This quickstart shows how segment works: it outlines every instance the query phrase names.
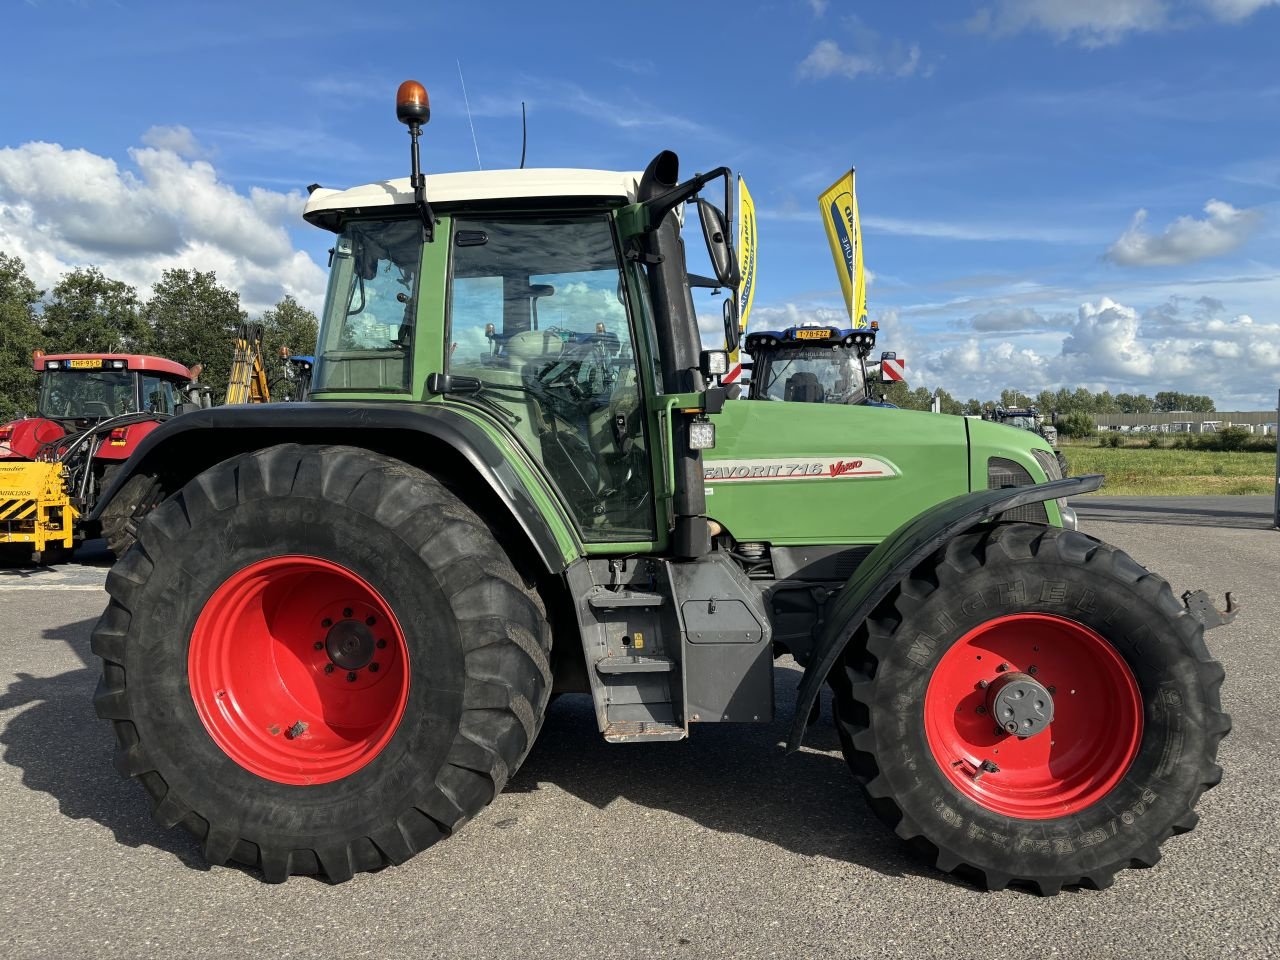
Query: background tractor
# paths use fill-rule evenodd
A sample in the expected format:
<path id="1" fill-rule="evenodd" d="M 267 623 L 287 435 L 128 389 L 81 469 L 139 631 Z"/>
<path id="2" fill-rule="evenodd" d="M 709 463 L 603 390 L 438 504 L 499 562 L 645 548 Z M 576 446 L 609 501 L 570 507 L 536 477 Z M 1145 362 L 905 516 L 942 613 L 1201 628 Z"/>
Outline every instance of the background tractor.
<path id="1" fill-rule="evenodd" d="M 77 519 L 95 505 L 98 495 L 147 434 L 184 405 L 203 401 L 189 368 L 163 358 L 128 354 L 46 354 L 38 351 L 32 359 L 41 381 L 35 415 L 0 425 L 0 547 L 11 561 L 42 560 L 71 548 L 83 535 Z M 117 539 L 114 511 L 100 520 L 109 544 Z M 141 483 L 136 482 L 119 503 L 139 498 Z"/>
<path id="2" fill-rule="evenodd" d="M 874 386 L 882 381 L 867 359 L 875 345 L 879 325 L 873 322 L 866 328 L 841 328 L 819 325 L 799 325 L 776 331 L 755 331 L 746 336 L 744 349 L 752 358 L 749 399 L 760 399 L 894 407 L 875 399 Z"/>
<path id="3" fill-rule="evenodd" d="M 1009 409 L 998 405 L 983 415 L 984 419 L 1034 433 L 1044 439 L 1055 451 L 1061 474 L 1067 477 L 1069 469 L 1069 462 L 1059 448 L 1059 434 L 1051 419 L 1047 419 L 1034 406 L 1022 409 Z"/>
<path id="4" fill-rule="evenodd" d="M 549 168 L 422 175 L 417 143 L 430 113 L 425 90 L 411 81 L 400 87 L 396 114 L 410 129 L 412 176 L 343 190 L 313 189 L 303 215 L 335 238 L 309 403 L 215 407 L 174 418 L 148 435 L 105 496 L 106 508 L 134 477 L 149 477 L 162 498 L 106 581 L 110 599 L 91 640 L 103 667 L 95 708 L 116 729 L 117 769 L 147 790 L 158 822 L 194 832 L 210 862 L 250 864 L 268 881 L 319 873 L 334 881 L 404 861 L 465 825 L 495 797 L 532 748 L 553 692 L 589 695 L 601 735 L 611 744 L 678 742 L 711 723 L 770 723 L 774 718 L 775 657 L 788 652 L 804 669 L 787 748 L 797 750 L 821 687 L 831 686 L 843 753 L 877 813 L 932 863 L 994 889 L 1014 881 L 1050 894 L 1066 883 L 1105 887 L 1120 868 L 1155 863 L 1163 841 L 1195 825 L 1194 802 L 1220 778 L 1216 748 L 1230 726 L 1218 703 L 1222 671 L 1204 647 L 1202 623 L 1173 598 L 1166 583 L 1115 548 L 1063 526 L 1063 499 L 1098 487 L 1101 477 L 1060 478 L 1044 441 L 977 421 L 861 405 L 725 402 L 726 351 L 701 349 L 682 240 L 682 208 L 690 207 L 720 285 L 738 285 L 726 167 L 681 181 L 677 156 L 663 151 L 640 173 Z M 725 339 L 737 346 L 736 298 L 726 298 Z"/>

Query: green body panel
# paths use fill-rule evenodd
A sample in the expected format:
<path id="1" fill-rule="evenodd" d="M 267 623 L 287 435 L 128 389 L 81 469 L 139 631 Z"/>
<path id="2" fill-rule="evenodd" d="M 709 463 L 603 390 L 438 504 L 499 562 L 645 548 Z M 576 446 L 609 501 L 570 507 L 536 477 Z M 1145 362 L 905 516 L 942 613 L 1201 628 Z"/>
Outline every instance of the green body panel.
<path id="1" fill-rule="evenodd" d="M 716 425 L 716 448 L 705 452 L 707 512 L 739 541 L 765 541 L 783 545 L 845 544 L 877 543 L 910 518 L 935 504 L 970 489 L 968 452 L 963 418 L 864 406 L 738 400 L 726 402 L 723 412 L 711 418 Z M 776 479 L 716 480 L 716 466 L 719 461 L 779 461 L 821 467 L 822 473 L 812 478 L 780 477 Z M 886 463 L 896 475 L 832 477 L 831 467 L 873 457 Z M 985 465 L 981 474 L 981 487 L 986 485 Z M 777 472 L 788 473 L 786 463 Z"/>

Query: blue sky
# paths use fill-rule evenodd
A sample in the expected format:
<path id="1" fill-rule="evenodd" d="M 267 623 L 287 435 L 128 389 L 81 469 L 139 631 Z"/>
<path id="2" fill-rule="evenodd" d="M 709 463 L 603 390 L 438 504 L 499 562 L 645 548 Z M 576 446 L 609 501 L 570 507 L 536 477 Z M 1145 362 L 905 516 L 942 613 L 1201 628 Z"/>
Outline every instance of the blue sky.
<path id="1" fill-rule="evenodd" d="M 318 307 L 327 237 L 300 222 L 301 189 L 310 182 L 341 187 L 407 173 L 407 139 L 392 115 L 395 84 L 415 76 L 431 91 L 434 115 L 423 144 L 428 170 L 472 169 L 477 165 L 457 71 L 461 60 L 483 166 L 515 166 L 520 152 L 519 101 L 529 103 L 529 165 L 640 169 L 659 148 L 677 149 L 688 173 L 725 163 L 743 172 L 761 209 L 757 326 L 840 317 L 841 301 L 817 213 L 816 194 L 851 164 L 857 165 L 872 316 L 882 320 L 884 346 L 906 356 L 913 382 L 967 396 L 1059 385 L 1210 392 L 1223 408 L 1272 404 L 1280 375 L 1280 5 L 1276 0 L 987 0 L 917 3 L 799 0 L 730 4 L 607 4 L 184 3 L 11 0 L 4 15 L 10 43 L 0 76 L 0 248 L 23 256 L 46 287 L 68 266 L 89 262 L 144 288 L 171 264 L 215 269 L 257 310 L 287 290 Z"/>

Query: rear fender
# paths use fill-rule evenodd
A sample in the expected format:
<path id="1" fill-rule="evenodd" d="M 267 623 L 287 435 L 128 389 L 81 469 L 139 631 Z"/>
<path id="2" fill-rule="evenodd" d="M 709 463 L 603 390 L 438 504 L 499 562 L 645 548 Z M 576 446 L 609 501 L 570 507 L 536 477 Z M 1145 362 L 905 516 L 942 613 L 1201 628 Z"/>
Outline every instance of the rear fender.
<path id="1" fill-rule="evenodd" d="M 194 411 L 172 418 L 147 434 L 101 495 L 87 521 L 94 522 L 134 474 L 156 475 L 166 496 L 212 465 L 245 452 L 285 443 L 358 446 L 393 457 L 431 472 L 447 472 L 462 498 L 483 513 L 473 500 L 480 497 L 511 520 L 512 536 L 525 544 L 548 573 L 560 573 L 577 552 L 572 524 L 550 500 L 546 489 L 534 490 L 512 463 L 513 455 L 469 417 L 441 404 L 328 402 L 226 406 Z"/>
<path id="2" fill-rule="evenodd" d="M 857 567 L 825 616 L 826 625 L 803 676 L 787 746 L 788 754 L 799 748 L 812 707 L 831 670 L 860 626 L 875 608 L 910 571 L 947 541 L 988 519 L 1018 506 L 1087 493 L 1100 488 L 1104 478 L 1100 475 L 1085 475 L 1032 486 L 981 490 L 954 497 L 924 511 L 892 533 Z"/>

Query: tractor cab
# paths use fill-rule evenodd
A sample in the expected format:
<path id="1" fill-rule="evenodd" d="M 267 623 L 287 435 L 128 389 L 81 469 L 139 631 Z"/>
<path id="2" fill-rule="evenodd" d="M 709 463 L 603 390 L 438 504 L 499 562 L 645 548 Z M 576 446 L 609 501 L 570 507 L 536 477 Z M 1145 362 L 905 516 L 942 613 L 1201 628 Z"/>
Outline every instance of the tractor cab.
<path id="1" fill-rule="evenodd" d="M 870 328 L 843 329 L 832 326 L 795 326 L 779 331 L 758 331 L 746 336 L 744 348 L 754 359 L 748 398 L 753 399 L 838 404 L 875 404 L 871 389 L 873 382 L 867 361 L 876 340 L 877 328 L 874 322 Z"/>
<path id="2" fill-rule="evenodd" d="M 190 369 L 180 364 L 163 358 L 141 355 L 91 354 L 60 354 L 35 357 L 35 367 L 41 378 L 37 415 L 69 426 L 86 426 L 113 417 L 133 413 L 173 414 L 182 401 L 182 389 L 193 380 Z"/>
<path id="3" fill-rule="evenodd" d="M 46 445 L 89 431 L 108 421 L 123 417 L 152 421 L 176 413 L 193 379 L 191 370 L 179 363 L 158 357 L 126 354 L 47 354 L 37 351 L 32 362 L 41 379 L 35 415 L 0 426 L 0 459 L 37 459 Z M 128 452 L 120 450 L 117 459 L 122 459 Z"/>

